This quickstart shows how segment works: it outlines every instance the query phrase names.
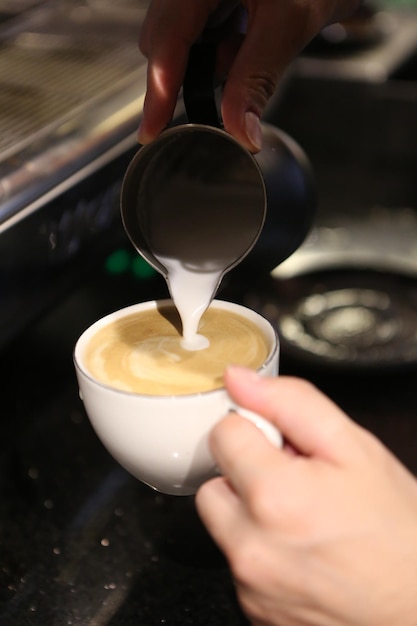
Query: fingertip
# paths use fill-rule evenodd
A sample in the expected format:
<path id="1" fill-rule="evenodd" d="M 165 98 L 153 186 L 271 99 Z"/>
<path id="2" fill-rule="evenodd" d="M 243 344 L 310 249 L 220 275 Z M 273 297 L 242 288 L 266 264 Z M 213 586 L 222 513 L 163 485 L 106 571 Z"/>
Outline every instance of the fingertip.
<path id="1" fill-rule="evenodd" d="M 154 141 L 162 131 L 166 129 L 172 118 L 173 113 L 171 104 L 165 102 L 160 99 L 160 105 L 155 104 L 155 96 L 150 91 L 147 93 L 142 113 L 142 117 L 137 132 L 137 139 L 140 144 L 145 145 Z"/>
<path id="2" fill-rule="evenodd" d="M 254 154 L 258 153 L 262 148 L 262 130 L 260 118 L 255 112 L 248 110 L 239 116 L 234 110 L 231 115 L 225 114 L 222 115 L 225 130 L 230 134 L 245 148 L 250 152 Z"/>
<path id="3" fill-rule="evenodd" d="M 141 122 L 138 128 L 137 133 L 137 140 L 139 144 L 144 145 L 145 145 L 149 143 L 154 139 L 147 131 L 145 125 Z"/>
<path id="4" fill-rule="evenodd" d="M 262 147 L 262 132 L 261 123 L 259 117 L 255 113 L 251 111 L 246 111 L 244 118 L 244 129 L 247 139 L 250 144 L 252 152 L 259 152 Z"/>
<path id="5" fill-rule="evenodd" d="M 255 410 L 256 399 L 259 395 L 259 387 L 265 384 L 265 377 L 260 375 L 257 371 L 242 366 L 234 365 L 229 365 L 224 372 L 224 381 L 226 389 L 229 395 L 238 405 L 246 407 L 251 410 Z"/>
<path id="6" fill-rule="evenodd" d="M 257 383 L 260 378 L 259 374 L 255 370 L 239 365 L 230 364 L 226 367 L 224 375 L 225 381 L 233 383 L 236 381 L 247 381 L 253 383 Z"/>

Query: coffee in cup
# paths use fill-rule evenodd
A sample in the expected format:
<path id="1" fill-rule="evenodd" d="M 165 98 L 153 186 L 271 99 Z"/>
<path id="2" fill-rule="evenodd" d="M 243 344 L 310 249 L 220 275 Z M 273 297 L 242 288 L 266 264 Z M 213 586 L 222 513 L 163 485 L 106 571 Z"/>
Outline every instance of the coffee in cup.
<path id="1" fill-rule="evenodd" d="M 236 407 L 223 386 L 222 375 L 227 364 L 241 364 L 256 370 L 263 375 L 277 375 L 279 344 L 275 331 L 269 322 L 258 313 L 237 304 L 214 300 L 202 318 L 199 331 L 209 342 L 209 346 L 199 350 L 188 350 L 181 346 L 182 337 L 179 317 L 171 300 L 143 303 L 125 308 L 98 320 L 81 335 L 75 347 L 74 360 L 80 391 L 89 418 L 100 439 L 117 461 L 138 479 L 161 492 L 177 495 L 194 494 L 201 483 L 218 473 L 208 445 L 208 434 L 215 423 Z M 280 435 L 264 418 L 244 413 L 264 431 L 271 430 L 279 445 Z"/>
<path id="2" fill-rule="evenodd" d="M 92 375 L 104 384 L 128 392 L 160 396 L 189 394 L 210 391 L 222 387 L 224 370 L 228 363 L 241 365 L 254 369 L 260 368 L 267 358 L 269 351 L 268 339 L 260 328 L 251 320 L 233 311 L 226 311 L 212 306 L 204 313 L 199 326 L 199 332 L 207 341 L 203 348 L 191 350 L 184 347 L 181 330 L 181 323 L 176 307 L 168 303 L 117 318 L 101 328 L 91 337 L 85 352 L 85 366 Z"/>

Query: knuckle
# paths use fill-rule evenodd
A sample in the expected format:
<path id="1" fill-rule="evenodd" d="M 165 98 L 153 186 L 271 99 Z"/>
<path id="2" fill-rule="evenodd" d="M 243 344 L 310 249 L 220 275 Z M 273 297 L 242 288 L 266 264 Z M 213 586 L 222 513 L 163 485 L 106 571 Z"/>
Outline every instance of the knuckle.
<path id="1" fill-rule="evenodd" d="M 256 103 L 260 110 L 263 110 L 266 104 L 276 91 L 277 85 L 277 80 L 270 74 L 266 72 L 259 72 L 259 73 L 251 75 L 249 79 L 249 92 L 250 92 L 252 101 Z"/>
<path id="2" fill-rule="evenodd" d="M 248 487 L 247 496 L 247 500 L 249 504 L 251 514 L 254 521 L 262 527 L 269 527 L 276 524 L 278 520 L 278 513 L 279 509 L 274 495 L 276 491 L 270 481 L 263 476 L 258 479 L 253 479 Z"/>
<path id="3" fill-rule="evenodd" d="M 263 604 L 245 589 L 238 589 L 238 593 L 239 601 L 244 612 L 249 619 L 252 626 L 264 626 L 271 623 L 270 619 L 271 619 L 270 611 L 261 605 Z"/>
<path id="4" fill-rule="evenodd" d="M 230 567 L 234 577 L 238 583 L 244 586 L 252 586 L 256 581 L 257 575 L 256 573 L 258 569 L 257 565 L 259 558 L 259 547 L 253 539 L 246 537 L 245 540 L 239 543 L 229 558 Z"/>
<path id="5" fill-rule="evenodd" d="M 369 464 L 369 459 L 372 459 L 374 466 L 384 469 L 385 468 L 390 468 L 392 463 L 392 456 L 380 439 L 373 433 L 368 430 L 358 426 L 361 435 L 358 448 L 362 454 L 362 460 L 365 464 Z"/>

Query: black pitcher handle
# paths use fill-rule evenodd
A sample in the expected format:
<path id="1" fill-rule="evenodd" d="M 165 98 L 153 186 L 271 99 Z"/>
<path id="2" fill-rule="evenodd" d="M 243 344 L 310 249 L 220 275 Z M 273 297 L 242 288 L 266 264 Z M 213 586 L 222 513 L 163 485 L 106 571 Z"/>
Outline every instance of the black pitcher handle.
<path id="1" fill-rule="evenodd" d="M 218 127 L 222 127 L 220 116 L 217 108 L 215 90 L 216 89 L 215 80 L 216 58 L 217 46 L 214 41 L 208 41 L 200 40 L 191 47 L 189 54 L 188 63 L 183 85 L 183 97 L 185 109 L 189 123 L 203 124 Z"/>
<path id="2" fill-rule="evenodd" d="M 183 97 L 185 108 L 189 123 L 203 124 L 222 128 L 222 121 L 218 109 L 216 99 L 216 80 L 215 76 L 216 68 L 217 44 L 229 29 L 238 30 L 243 33 L 246 29 L 246 10 L 239 0 L 223 0 L 217 9 L 211 16 L 207 25 L 200 38 L 190 49 L 187 67 L 183 85 Z"/>

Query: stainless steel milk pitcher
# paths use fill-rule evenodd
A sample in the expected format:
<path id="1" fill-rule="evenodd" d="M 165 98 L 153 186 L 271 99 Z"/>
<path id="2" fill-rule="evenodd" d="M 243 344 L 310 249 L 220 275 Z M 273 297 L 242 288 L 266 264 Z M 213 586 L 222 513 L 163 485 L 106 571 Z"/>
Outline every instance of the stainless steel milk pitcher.
<path id="1" fill-rule="evenodd" d="M 262 123 L 263 147 L 257 155 L 251 154 L 223 129 L 217 106 L 214 79 L 216 44 L 210 41 L 200 41 L 191 50 L 183 88 L 183 97 L 188 123 L 170 126 L 151 144 L 141 147 L 130 164 L 124 180 L 121 199 L 121 213 L 126 232 L 141 255 L 166 277 L 166 269 L 160 259 L 166 257 L 175 258 L 190 267 L 224 268 L 223 274 L 239 264 L 241 269 L 249 273 L 263 273 L 271 271 L 299 247 L 311 227 L 316 201 L 312 171 L 308 159 L 298 144 L 286 134 L 274 126 Z"/>

